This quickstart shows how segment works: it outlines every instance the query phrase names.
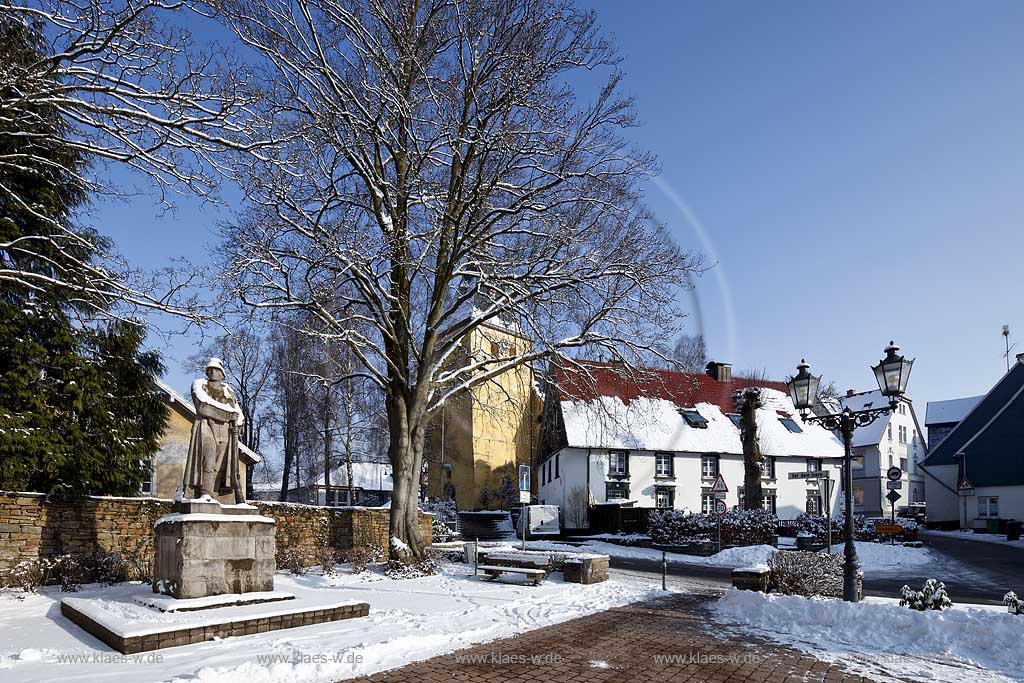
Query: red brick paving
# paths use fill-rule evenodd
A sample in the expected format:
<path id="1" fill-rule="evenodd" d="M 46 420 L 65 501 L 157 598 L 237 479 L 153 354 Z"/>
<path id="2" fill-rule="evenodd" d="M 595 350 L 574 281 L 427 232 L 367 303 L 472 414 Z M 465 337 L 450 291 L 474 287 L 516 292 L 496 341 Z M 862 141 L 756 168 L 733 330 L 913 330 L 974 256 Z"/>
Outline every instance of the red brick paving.
<path id="1" fill-rule="evenodd" d="M 734 634 L 713 625 L 703 607 L 708 595 L 678 595 L 618 608 L 430 659 L 356 680 L 369 683 L 489 683 L 550 681 L 556 683 L 622 683 L 707 681 L 713 683 L 863 683 L 868 680 L 794 650 L 751 637 Z M 607 662 L 609 668 L 595 668 L 593 662 Z"/>

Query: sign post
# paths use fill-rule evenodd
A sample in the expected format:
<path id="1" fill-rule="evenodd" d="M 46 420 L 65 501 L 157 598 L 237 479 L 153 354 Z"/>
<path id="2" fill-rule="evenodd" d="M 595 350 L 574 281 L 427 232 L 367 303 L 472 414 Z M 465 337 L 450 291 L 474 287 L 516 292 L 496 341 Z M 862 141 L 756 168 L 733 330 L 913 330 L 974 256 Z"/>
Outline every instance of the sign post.
<path id="1" fill-rule="evenodd" d="M 891 522 L 895 527 L 895 504 L 903 496 L 895 490 L 890 490 L 886 497 L 891 505 Z M 892 545 L 895 545 L 895 535 L 891 539 Z M 901 526 L 900 529 L 902 531 Z"/>
<path id="2" fill-rule="evenodd" d="M 957 491 L 963 502 L 962 507 L 962 513 L 961 528 L 966 527 L 967 523 L 968 498 L 975 495 L 975 488 L 971 482 L 965 478 L 958 484 Z"/>
<path id="3" fill-rule="evenodd" d="M 728 489 L 725 481 L 720 472 L 716 477 L 710 490 L 714 498 L 714 507 L 717 517 L 717 552 L 721 553 L 721 517 L 727 512 L 727 506 L 725 499 Z"/>
<path id="4" fill-rule="evenodd" d="M 829 470 L 815 470 L 811 471 L 801 471 L 789 473 L 788 478 L 791 480 L 797 480 L 801 479 L 810 480 L 817 480 L 819 483 L 819 493 L 821 489 L 820 482 L 825 481 L 824 491 L 825 499 L 824 504 L 827 523 L 827 532 L 828 554 L 832 553 L 831 497 L 834 484 Z"/>
<path id="5" fill-rule="evenodd" d="M 527 546 L 528 510 L 528 505 L 530 501 L 531 475 L 531 468 L 527 465 L 520 465 L 518 469 L 519 479 L 520 501 L 522 505 L 520 523 L 522 526 L 522 548 L 525 552 Z"/>

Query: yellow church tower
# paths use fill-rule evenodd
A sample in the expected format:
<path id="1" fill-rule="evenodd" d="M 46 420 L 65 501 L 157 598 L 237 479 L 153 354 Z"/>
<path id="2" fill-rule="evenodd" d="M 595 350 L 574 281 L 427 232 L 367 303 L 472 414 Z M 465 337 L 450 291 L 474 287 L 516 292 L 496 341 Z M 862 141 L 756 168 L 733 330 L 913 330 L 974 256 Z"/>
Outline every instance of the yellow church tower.
<path id="1" fill-rule="evenodd" d="M 506 477 L 505 492 L 518 490 L 518 465 L 533 467 L 539 433 L 540 398 L 534 386 L 534 373 L 530 364 L 524 364 L 476 386 L 448 400 L 433 420 L 427 440 L 428 482 L 427 490 L 430 497 L 455 499 L 458 511 L 501 509 L 506 503 L 500 494 Z M 513 328 L 495 324 L 482 324 L 466 335 L 462 342 L 461 360 L 511 356 L 524 353 L 532 347 L 532 342 Z"/>

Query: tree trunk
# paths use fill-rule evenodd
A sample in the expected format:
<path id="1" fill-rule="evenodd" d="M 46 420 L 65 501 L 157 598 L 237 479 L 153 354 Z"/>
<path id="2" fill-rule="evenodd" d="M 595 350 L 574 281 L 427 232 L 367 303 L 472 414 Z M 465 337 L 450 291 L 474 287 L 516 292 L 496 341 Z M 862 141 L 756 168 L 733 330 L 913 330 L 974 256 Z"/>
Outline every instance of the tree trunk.
<path id="1" fill-rule="evenodd" d="M 747 510 L 763 509 L 763 491 L 761 481 L 763 470 L 762 456 L 759 444 L 756 412 L 759 402 L 759 396 L 745 395 L 741 403 L 741 437 L 744 460 L 744 503 L 743 508 Z M 746 390 L 751 394 L 757 390 Z"/>
<path id="2" fill-rule="evenodd" d="M 386 401 L 390 428 L 389 457 L 393 470 L 394 489 L 391 506 L 390 525 L 389 558 L 409 564 L 424 557 L 424 544 L 419 532 L 418 506 L 425 431 L 421 409 L 415 408 L 410 409 L 403 397 L 389 396 Z"/>
<path id="3" fill-rule="evenodd" d="M 287 499 L 287 493 L 289 486 L 289 478 L 293 455 L 292 440 L 288 423 L 288 407 L 286 404 L 283 409 L 284 413 L 283 456 L 284 460 L 282 469 L 281 488 L 279 496 L 279 501 L 284 503 Z"/>
<path id="4" fill-rule="evenodd" d="M 330 505 L 331 485 L 331 460 L 333 445 L 332 441 L 331 422 L 331 399 L 328 393 L 330 389 L 326 387 L 325 391 L 323 425 L 323 439 L 324 447 L 323 458 L 325 501 L 325 505 Z"/>

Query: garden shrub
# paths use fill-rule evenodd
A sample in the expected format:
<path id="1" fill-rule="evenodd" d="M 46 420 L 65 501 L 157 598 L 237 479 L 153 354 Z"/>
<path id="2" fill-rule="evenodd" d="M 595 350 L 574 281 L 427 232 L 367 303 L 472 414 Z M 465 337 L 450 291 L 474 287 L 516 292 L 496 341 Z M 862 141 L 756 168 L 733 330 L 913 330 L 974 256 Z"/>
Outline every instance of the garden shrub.
<path id="1" fill-rule="evenodd" d="M 389 560 L 385 569 L 385 574 L 389 577 L 395 579 L 413 579 L 437 574 L 445 561 L 444 555 L 427 547 L 424 557 L 417 561 L 407 564 L 397 560 Z"/>
<path id="2" fill-rule="evenodd" d="M 718 515 L 698 514 L 680 510 L 665 509 L 653 511 L 650 515 L 648 525 L 648 534 L 655 543 L 663 545 L 682 545 L 688 543 L 709 541 L 717 538 Z M 731 510 L 721 516 L 721 538 L 723 546 L 745 546 L 763 544 L 771 544 L 775 541 L 778 518 L 772 513 L 762 510 Z"/>
<path id="3" fill-rule="evenodd" d="M 905 606 L 918 611 L 950 609 L 953 605 L 946 591 L 944 583 L 935 579 L 927 579 L 921 591 L 915 591 L 905 584 L 900 590 L 900 606 Z"/>
<path id="4" fill-rule="evenodd" d="M 805 597 L 843 597 L 843 557 L 839 555 L 801 551 L 775 551 L 769 559 L 768 564 L 770 572 L 769 587 L 771 591 L 789 595 L 797 595 Z"/>

